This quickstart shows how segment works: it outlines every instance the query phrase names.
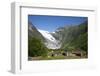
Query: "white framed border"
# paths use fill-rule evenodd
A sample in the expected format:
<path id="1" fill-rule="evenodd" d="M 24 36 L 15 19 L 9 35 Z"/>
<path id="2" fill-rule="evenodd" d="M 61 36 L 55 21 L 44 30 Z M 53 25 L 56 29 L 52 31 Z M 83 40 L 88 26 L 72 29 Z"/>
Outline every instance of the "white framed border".
<path id="1" fill-rule="evenodd" d="M 64 70 L 78 68 L 85 68 L 94 67 L 95 63 L 95 58 L 96 58 L 94 54 L 96 53 L 92 50 L 95 50 L 96 46 L 96 40 L 95 42 L 96 36 L 97 26 L 95 25 L 96 15 L 96 10 L 95 8 L 87 7 L 78 7 L 72 6 L 62 7 L 58 7 L 57 5 L 51 6 L 50 4 L 47 8 L 45 4 L 36 5 L 38 4 L 19 3 L 14 3 L 16 2 L 12 3 L 12 11 L 11 18 L 12 23 L 11 21 L 12 27 L 11 25 L 12 33 L 11 31 L 12 35 L 11 37 L 12 42 L 11 61 L 11 71 L 14 73 L 32 72 L 45 72 L 49 71 Z M 81 59 L 61 60 L 55 60 L 45 61 L 47 60 L 39 61 L 32 61 L 34 62 L 27 61 L 27 35 L 28 31 L 27 32 L 28 27 L 27 22 L 27 15 L 29 14 L 46 15 L 53 15 L 70 16 L 83 16 L 88 17 L 88 54 L 88 59 Z M 24 51 L 25 49 L 26 51 Z M 47 13 L 44 13 L 45 12 Z"/>

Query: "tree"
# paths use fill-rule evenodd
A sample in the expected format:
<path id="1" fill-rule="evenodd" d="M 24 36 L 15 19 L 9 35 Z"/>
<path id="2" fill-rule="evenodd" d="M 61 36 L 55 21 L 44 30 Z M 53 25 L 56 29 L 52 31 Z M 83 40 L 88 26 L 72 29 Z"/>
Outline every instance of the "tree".
<path id="1" fill-rule="evenodd" d="M 32 57 L 41 56 L 46 56 L 47 54 L 46 48 L 42 42 L 40 41 L 42 40 L 32 37 L 34 38 L 29 39 L 28 46 L 28 55 Z"/>

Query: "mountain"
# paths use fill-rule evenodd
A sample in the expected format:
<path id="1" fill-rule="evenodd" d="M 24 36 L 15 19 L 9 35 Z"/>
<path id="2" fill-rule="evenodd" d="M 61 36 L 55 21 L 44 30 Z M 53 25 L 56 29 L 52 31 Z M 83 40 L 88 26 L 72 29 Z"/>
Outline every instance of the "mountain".
<path id="1" fill-rule="evenodd" d="M 30 21 L 28 24 L 28 56 L 31 57 L 43 56 L 43 57 L 47 55 L 47 50 L 45 49 L 47 49 L 45 45 L 44 46 L 45 39 L 42 35 L 37 29 Z"/>
<path id="2" fill-rule="evenodd" d="M 39 32 L 47 39 L 53 42 L 55 41 L 55 38 L 47 31 L 38 29 Z"/>
<path id="3" fill-rule="evenodd" d="M 34 25 L 30 22 L 28 24 L 28 37 L 29 39 L 34 37 L 35 38 L 39 39 L 43 42 L 46 40 L 44 38 Z"/>
<path id="4" fill-rule="evenodd" d="M 47 48 L 52 49 L 59 49 L 61 46 L 60 42 L 58 41 L 60 40 L 56 40 L 54 36 L 53 38 L 53 36 L 50 32 L 42 30 L 37 29 L 39 30 L 38 31 L 42 34 L 46 41 L 45 44 L 47 47 Z"/>
<path id="5" fill-rule="evenodd" d="M 70 26 L 66 25 L 64 27 L 60 27 L 53 32 L 49 32 L 44 30 L 38 29 L 30 22 L 29 22 L 28 26 L 29 24 L 28 29 L 28 33 L 29 39 L 34 37 L 35 38 L 39 39 L 48 49 L 66 49 L 64 50 L 69 49 L 80 49 L 86 51 L 87 51 L 87 47 L 88 43 L 87 44 L 88 40 L 88 30 L 86 29 L 88 29 L 87 25 L 88 27 L 88 22 L 86 21 L 78 25 L 74 25 Z"/>
<path id="6" fill-rule="evenodd" d="M 38 29 L 30 22 L 28 24 L 28 37 L 29 39 L 34 38 L 41 40 L 44 45 L 49 49 L 56 49 L 60 48 L 61 45 L 60 45 L 59 41 L 55 39 L 52 35 L 52 34 L 47 31 Z"/>
<path id="7" fill-rule="evenodd" d="M 88 30 L 87 24 L 88 26 L 88 22 L 86 21 L 78 25 L 66 26 L 58 28 L 55 32 L 55 33 L 52 34 L 56 39 L 60 41 L 61 45 L 61 48 L 64 49 L 68 49 L 69 47 L 74 48 L 79 48 L 79 49 L 87 51 L 87 43 L 88 37 L 87 39 L 88 35 L 87 30 L 88 32 L 87 28 Z"/>

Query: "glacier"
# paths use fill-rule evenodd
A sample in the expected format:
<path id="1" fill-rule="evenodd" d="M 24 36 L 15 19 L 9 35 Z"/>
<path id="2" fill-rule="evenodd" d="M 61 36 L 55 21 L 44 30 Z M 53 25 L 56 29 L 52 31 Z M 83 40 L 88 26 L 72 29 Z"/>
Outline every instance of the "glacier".
<path id="1" fill-rule="evenodd" d="M 38 29 L 38 31 L 42 34 L 45 39 L 46 40 L 45 45 L 48 49 L 59 49 L 61 46 L 61 44 L 59 40 L 55 39 L 55 37 L 53 37 L 51 33 L 47 31 Z"/>

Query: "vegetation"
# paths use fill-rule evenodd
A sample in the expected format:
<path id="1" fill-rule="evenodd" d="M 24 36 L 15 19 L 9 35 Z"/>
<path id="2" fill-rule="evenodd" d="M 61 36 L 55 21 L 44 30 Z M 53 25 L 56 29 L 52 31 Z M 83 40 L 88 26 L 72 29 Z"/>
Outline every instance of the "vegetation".
<path id="1" fill-rule="evenodd" d="M 47 49 L 41 41 L 42 40 L 32 37 L 34 38 L 29 39 L 29 40 L 28 44 L 29 42 L 28 47 L 28 54 L 30 57 L 43 56 L 43 57 L 47 56 Z"/>
<path id="2" fill-rule="evenodd" d="M 87 57 L 88 47 L 88 32 L 87 28 L 88 29 L 87 25 L 88 25 L 87 21 L 79 25 L 71 26 L 67 26 L 59 28 L 58 30 L 62 30 L 60 31 L 56 31 L 56 34 L 52 34 L 54 37 L 62 43 L 62 45 L 60 49 L 48 49 L 44 44 L 45 40 L 43 36 L 36 30 L 36 28 L 31 26 L 31 23 L 29 27 L 33 28 L 32 29 L 31 31 L 29 28 L 28 45 L 28 56 L 33 58 L 33 60 L 45 60 L 43 59 L 47 60 L 50 59 L 48 60 L 57 59 L 72 59 L 79 58 L 83 57 L 81 58 L 85 58 Z M 78 53 L 73 53 L 73 51 L 76 52 L 74 51 L 78 51 L 77 50 L 82 52 L 83 53 L 82 55 Z M 72 54 L 68 56 L 67 53 Z M 73 54 L 75 55 L 72 55 Z"/>
<path id="3" fill-rule="evenodd" d="M 64 33 L 61 35 L 64 35 L 62 41 L 62 47 L 63 49 L 72 50 L 80 49 L 86 51 L 87 53 L 87 50 L 88 46 L 87 48 L 88 42 L 87 44 L 88 40 L 87 27 L 87 22 L 85 22 L 77 26 L 71 26 L 64 28 L 64 29 L 62 33 Z"/>

